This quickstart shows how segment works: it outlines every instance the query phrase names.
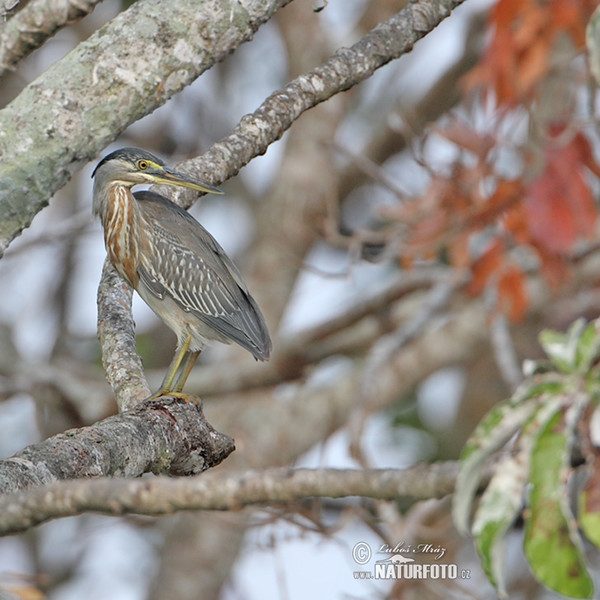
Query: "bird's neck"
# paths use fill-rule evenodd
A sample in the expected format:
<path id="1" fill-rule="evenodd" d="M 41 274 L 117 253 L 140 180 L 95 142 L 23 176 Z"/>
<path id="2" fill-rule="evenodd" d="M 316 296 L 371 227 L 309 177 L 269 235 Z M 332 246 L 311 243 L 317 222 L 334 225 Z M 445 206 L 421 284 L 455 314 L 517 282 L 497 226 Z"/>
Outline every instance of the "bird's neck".
<path id="1" fill-rule="evenodd" d="M 105 244 L 109 258 L 119 273 L 132 287 L 136 288 L 138 279 L 137 270 L 139 259 L 139 248 L 138 243 L 141 233 L 139 209 L 129 186 L 115 182 L 101 188 L 101 194 L 94 190 L 94 212 L 98 213 L 103 224 Z"/>

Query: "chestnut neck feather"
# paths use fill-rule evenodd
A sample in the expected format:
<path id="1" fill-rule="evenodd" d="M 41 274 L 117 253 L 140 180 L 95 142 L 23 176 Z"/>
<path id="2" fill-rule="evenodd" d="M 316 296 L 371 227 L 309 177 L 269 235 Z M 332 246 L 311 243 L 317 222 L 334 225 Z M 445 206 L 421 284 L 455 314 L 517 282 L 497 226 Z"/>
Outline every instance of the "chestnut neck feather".
<path id="1" fill-rule="evenodd" d="M 130 187 L 115 182 L 106 187 L 105 197 L 98 205 L 100 216 L 104 230 L 104 239 L 109 258 L 119 273 L 132 287 L 136 288 L 138 281 L 137 269 L 139 262 L 139 249 L 138 245 L 140 226 L 139 208 Z"/>

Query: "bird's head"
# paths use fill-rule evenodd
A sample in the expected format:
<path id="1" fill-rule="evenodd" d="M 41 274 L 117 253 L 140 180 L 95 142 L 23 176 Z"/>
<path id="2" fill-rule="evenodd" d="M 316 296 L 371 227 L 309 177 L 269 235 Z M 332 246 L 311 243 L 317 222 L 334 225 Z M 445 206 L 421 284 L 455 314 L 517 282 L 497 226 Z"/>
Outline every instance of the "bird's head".
<path id="1" fill-rule="evenodd" d="M 170 168 L 162 160 L 151 153 L 137 148 L 125 147 L 110 153 L 99 162 L 92 175 L 97 185 L 101 182 L 104 186 L 116 183 L 129 187 L 139 184 L 164 184 L 190 188 L 201 192 L 208 193 L 222 194 L 223 192 L 217 188 L 188 175 Z"/>

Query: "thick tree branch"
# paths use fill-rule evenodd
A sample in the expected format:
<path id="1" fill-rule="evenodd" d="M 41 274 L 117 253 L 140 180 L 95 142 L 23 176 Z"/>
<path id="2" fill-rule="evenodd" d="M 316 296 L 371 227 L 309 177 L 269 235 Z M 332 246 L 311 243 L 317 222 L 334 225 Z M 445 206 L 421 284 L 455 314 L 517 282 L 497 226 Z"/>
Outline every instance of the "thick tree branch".
<path id="1" fill-rule="evenodd" d="M 121 477 L 136 477 L 147 472 L 190 475 L 207 469 L 220 463 L 234 450 L 234 442 L 230 437 L 215 431 L 205 419 L 200 406 L 168 397 L 163 399 L 145 402 L 128 411 L 106 419 L 89 427 L 71 430 L 25 448 L 10 458 L 0 461 L 0 492 L 6 493 L 33 486 L 48 484 L 62 479 L 93 478 L 104 476 Z"/>
<path id="2" fill-rule="evenodd" d="M 134 325 L 131 312 L 132 290 L 118 274 L 110 262 L 106 258 L 98 291 L 97 303 L 98 307 L 98 334 L 102 350 L 103 365 L 107 380 L 114 392 L 119 411 L 127 410 L 151 394 L 144 375 L 142 361 L 136 350 L 136 343 Z"/>
<path id="3" fill-rule="evenodd" d="M 403 497 L 417 500 L 441 497 L 452 492 L 459 464 L 452 462 L 416 466 L 405 470 L 379 469 L 358 470 L 277 468 L 229 473 L 225 472 L 213 472 L 194 477 L 173 479 L 165 477 L 137 480 L 117 480 L 106 478 L 93 480 L 61 482 L 18 493 L 0 497 L 0 535 L 15 533 L 55 518 L 71 516 L 91 511 L 115 515 L 132 513 L 156 516 L 169 514 L 182 510 L 238 510 L 245 506 L 260 504 L 287 504 L 311 497 L 342 498 L 352 496 L 361 496 L 385 500 L 396 500 Z"/>
<path id="4" fill-rule="evenodd" d="M 42 45 L 62 28 L 82 18 L 93 11 L 95 6 L 101 0 L 32 0 L 21 10 L 3 24 L 0 16 L 0 78 L 10 71 L 14 70 L 17 63 Z"/>

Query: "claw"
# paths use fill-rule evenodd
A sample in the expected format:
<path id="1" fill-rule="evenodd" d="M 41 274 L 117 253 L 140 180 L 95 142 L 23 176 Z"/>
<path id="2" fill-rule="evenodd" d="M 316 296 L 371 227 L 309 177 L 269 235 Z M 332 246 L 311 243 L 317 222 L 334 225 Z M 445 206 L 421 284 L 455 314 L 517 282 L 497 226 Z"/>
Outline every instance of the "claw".
<path id="1" fill-rule="evenodd" d="M 178 398 L 183 400 L 187 403 L 191 403 L 196 405 L 200 405 L 200 400 L 198 397 L 178 391 L 160 390 L 148 397 L 145 401 L 155 400 L 162 397 L 171 397 Z"/>

